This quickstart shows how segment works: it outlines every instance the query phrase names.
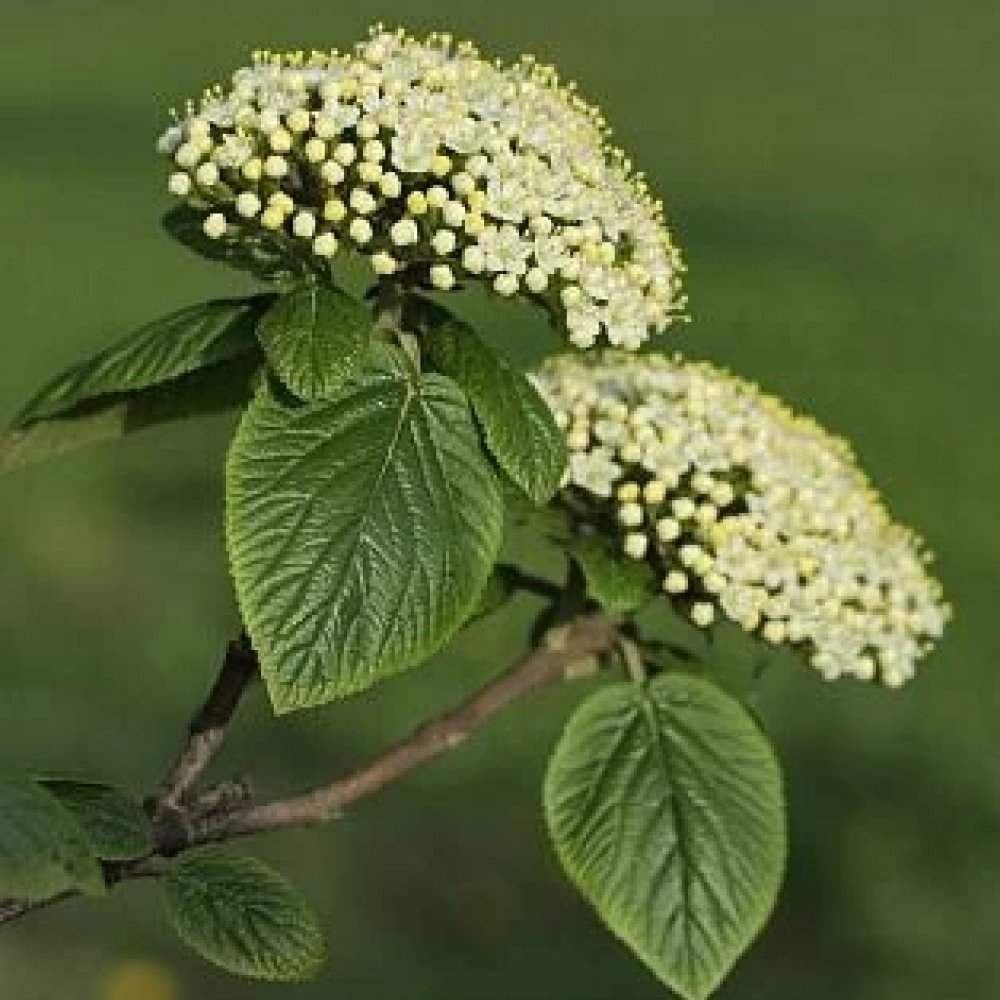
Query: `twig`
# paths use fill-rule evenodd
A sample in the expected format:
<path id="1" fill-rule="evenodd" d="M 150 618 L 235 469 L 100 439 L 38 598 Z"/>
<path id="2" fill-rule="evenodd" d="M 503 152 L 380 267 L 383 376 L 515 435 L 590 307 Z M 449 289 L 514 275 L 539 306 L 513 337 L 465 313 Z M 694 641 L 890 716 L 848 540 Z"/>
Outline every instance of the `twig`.
<path id="1" fill-rule="evenodd" d="M 611 648 L 618 638 L 615 626 L 607 617 L 600 613 L 581 617 L 557 632 L 556 637 L 534 650 L 457 707 L 427 723 L 347 777 L 300 796 L 251 807 L 219 817 L 213 817 L 192 832 L 192 846 L 207 842 L 222 841 L 290 827 L 319 825 L 339 816 L 345 808 L 382 790 L 434 758 L 461 745 L 480 726 L 503 708 L 547 683 L 566 678 L 569 668 L 579 661 Z"/>
<path id="2" fill-rule="evenodd" d="M 109 884 L 142 877 L 154 877 L 162 872 L 162 859 L 204 845 L 294 827 L 316 826 L 337 818 L 349 806 L 374 795 L 440 755 L 461 745 L 470 735 L 507 706 L 548 683 L 577 676 L 573 665 L 611 649 L 618 640 L 617 627 L 602 613 L 583 614 L 550 634 L 538 647 L 456 707 L 417 728 L 409 736 L 361 766 L 350 775 L 302 795 L 258 805 L 244 805 L 207 815 L 201 810 L 185 813 L 182 793 L 179 797 L 181 823 L 163 822 L 157 851 L 148 857 L 105 869 Z M 182 775 L 183 781 L 174 780 L 170 788 L 189 787 L 210 759 L 217 742 L 208 753 L 186 749 L 171 774 Z M 77 894 L 68 893 L 37 903 L 0 901 L 0 925 Z M 217 725 L 192 727 L 193 741 L 201 748 L 200 734 L 221 728 Z M 217 704 L 230 707 L 221 722 L 229 718 L 238 700 L 238 690 L 228 701 L 221 698 Z M 195 720 L 220 720 L 220 716 L 204 709 Z M 222 675 L 212 693 L 222 686 Z M 205 708 L 214 701 L 211 695 Z"/>
<path id="3" fill-rule="evenodd" d="M 517 588 L 553 601 L 558 600 L 562 595 L 562 587 L 546 578 L 522 569 L 517 565 L 503 563 L 498 565 L 497 569 L 505 575 L 512 585 Z"/>
<path id="4" fill-rule="evenodd" d="M 219 673 L 205 702 L 190 723 L 187 742 L 168 773 L 155 800 L 155 812 L 158 816 L 181 811 L 184 799 L 204 772 L 222 744 L 227 726 L 247 687 L 258 674 L 258 661 L 246 634 L 229 644 Z"/>

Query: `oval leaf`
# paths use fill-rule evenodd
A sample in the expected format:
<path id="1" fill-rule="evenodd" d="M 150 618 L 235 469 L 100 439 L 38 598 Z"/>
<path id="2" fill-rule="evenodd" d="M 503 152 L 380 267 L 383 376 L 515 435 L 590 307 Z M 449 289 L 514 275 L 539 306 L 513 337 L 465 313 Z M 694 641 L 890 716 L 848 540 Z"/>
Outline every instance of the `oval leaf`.
<path id="1" fill-rule="evenodd" d="M 72 815 L 44 788 L 32 781 L 0 781 L 0 897 L 8 896 L 28 900 L 43 900 L 69 890 L 78 889 L 89 894 L 101 894 L 105 887 L 100 864 L 91 851 L 83 831 Z"/>
<path id="2" fill-rule="evenodd" d="M 614 551 L 604 539 L 595 536 L 583 539 L 576 539 L 568 545 L 569 554 L 581 569 L 585 578 L 589 596 L 613 613 L 626 614 L 638 611 L 658 592 L 656 575 L 652 567 L 644 561 L 631 559 L 622 553 Z"/>
<path id="3" fill-rule="evenodd" d="M 555 423 L 551 411 L 530 381 L 490 348 L 471 327 L 436 307 L 431 314 L 437 322 L 429 322 L 425 344 L 433 367 L 457 381 L 469 398 L 483 430 L 487 446 L 502 469 L 525 494 L 538 505 L 546 504 L 559 488 L 567 461 L 564 436 Z"/>
<path id="4" fill-rule="evenodd" d="M 67 779 L 44 779 L 40 783 L 75 817 L 85 836 L 92 854 L 106 861 L 122 861 L 142 857 L 150 853 L 154 847 L 151 825 L 141 805 L 122 791 L 103 784 Z"/>
<path id="5" fill-rule="evenodd" d="M 545 781 L 545 811 L 550 832 L 565 871 L 609 926 L 668 987 L 690 1000 L 708 997 L 765 923 L 777 895 L 785 859 L 785 831 L 780 770 L 767 740 L 741 706 L 707 681 L 676 674 L 659 677 L 644 688 L 625 683 L 603 689 L 584 703 L 571 719 L 552 758 Z"/>
<path id="6" fill-rule="evenodd" d="M 238 597 L 274 706 L 280 712 L 317 704 L 364 689 L 381 678 L 420 662 L 441 647 L 475 609 L 501 542 L 503 510 L 499 485 L 483 455 L 467 402 L 456 385 L 438 374 L 416 375 L 395 355 L 392 364 L 369 368 L 334 400 L 288 409 L 263 390 L 247 410 L 231 449 L 227 478 L 227 537 Z"/>
<path id="7" fill-rule="evenodd" d="M 324 960 L 324 940 L 317 919 L 300 895 L 285 879 L 256 859 L 228 853 L 216 848 L 205 848 L 183 856 L 169 871 L 163 881 L 168 918 L 183 941 L 205 959 L 236 975 L 273 981 L 300 981 L 316 975 Z"/>
<path id="8" fill-rule="evenodd" d="M 253 394 L 253 385 L 263 361 L 258 347 L 248 355 L 217 363 L 144 389 L 106 395 L 80 404 L 66 412 L 50 418 L 33 420 L 28 426 L 0 435 L 0 472 L 7 472 L 79 448 L 115 439 L 158 425 L 195 417 L 226 412 L 247 403 Z"/>
<path id="9" fill-rule="evenodd" d="M 274 299 L 271 295 L 211 301 L 185 308 L 150 323 L 98 355 L 78 363 L 59 375 L 28 403 L 15 420 L 14 428 L 23 428 L 37 421 L 67 413 L 90 401 L 131 392 L 163 383 L 183 375 L 256 350 L 255 329 L 261 314 Z"/>
<path id="10" fill-rule="evenodd" d="M 310 401 L 331 398 L 362 366 L 370 341 L 373 322 L 371 313 L 362 303 L 341 291 L 319 284 L 311 283 L 282 296 L 261 320 L 258 330 L 259 338 L 271 365 L 282 382 L 299 398 Z"/>

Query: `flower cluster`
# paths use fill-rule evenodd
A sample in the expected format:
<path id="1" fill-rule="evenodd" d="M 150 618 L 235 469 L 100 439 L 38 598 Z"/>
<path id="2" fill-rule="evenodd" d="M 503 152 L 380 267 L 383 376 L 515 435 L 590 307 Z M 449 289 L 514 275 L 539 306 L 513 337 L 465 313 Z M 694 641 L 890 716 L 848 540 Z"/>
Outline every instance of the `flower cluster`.
<path id="1" fill-rule="evenodd" d="M 580 530 L 614 531 L 628 557 L 655 565 L 665 593 L 699 626 L 707 628 L 720 613 L 769 643 L 798 646 L 826 679 L 849 675 L 897 687 L 913 676 L 916 661 L 940 635 L 950 613 L 938 584 L 926 571 L 927 555 L 918 537 L 892 520 L 845 443 L 746 382 L 704 364 L 610 352 L 594 364 L 568 357 L 551 360 L 534 379 L 569 440 L 570 460 L 563 500 L 580 520 Z"/>
<path id="2" fill-rule="evenodd" d="M 325 262 L 345 248 L 363 253 L 379 276 L 394 275 L 446 291 L 467 278 L 481 280 L 502 296 L 522 295 L 540 304 L 563 324 L 573 345 L 586 349 L 601 339 L 630 351 L 682 314 L 681 261 L 664 223 L 663 209 L 621 151 L 610 146 L 604 119 L 549 68 L 526 56 L 511 66 L 484 60 L 473 46 L 438 34 L 422 40 L 378 28 L 351 53 L 256 53 L 252 65 L 235 71 L 230 89 L 213 88 L 185 111 L 160 139 L 159 148 L 173 162 L 169 191 L 205 212 L 204 231 L 212 239 L 269 231 L 289 239 L 290 245 Z"/>

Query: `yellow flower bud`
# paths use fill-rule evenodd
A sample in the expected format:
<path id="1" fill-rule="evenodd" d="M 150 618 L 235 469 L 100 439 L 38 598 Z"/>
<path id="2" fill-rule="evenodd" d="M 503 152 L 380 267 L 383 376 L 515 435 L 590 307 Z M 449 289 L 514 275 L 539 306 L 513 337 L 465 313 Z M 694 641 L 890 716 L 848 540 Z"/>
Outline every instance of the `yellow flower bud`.
<path id="1" fill-rule="evenodd" d="M 428 209 L 428 202 L 424 194 L 418 191 L 414 191 L 408 195 L 406 203 L 408 211 L 415 216 L 421 216 L 427 213 Z"/>

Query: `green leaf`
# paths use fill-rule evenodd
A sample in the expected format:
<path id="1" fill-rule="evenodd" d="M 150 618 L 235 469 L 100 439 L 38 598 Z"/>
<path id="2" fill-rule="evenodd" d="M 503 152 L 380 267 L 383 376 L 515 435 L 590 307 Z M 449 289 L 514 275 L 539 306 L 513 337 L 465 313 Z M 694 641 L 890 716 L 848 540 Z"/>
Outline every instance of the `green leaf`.
<path id="1" fill-rule="evenodd" d="M 28 403 L 14 421 L 14 428 L 23 428 L 41 420 L 71 413 L 83 404 L 151 387 L 203 368 L 256 351 L 255 329 L 260 316 L 273 300 L 271 294 L 246 298 L 215 300 L 188 307 L 149 323 L 123 340 L 93 357 L 77 363 L 59 375 Z"/>
<path id="2" fill-rule="evenodd" d="M 298 892 L 281 876 L 256 859 L 226 852 L 217 848 L 205 848 L 185 855 L 177 861 L 164 878 L 165 901 L 169 918 L 180 939 L 207 960 L 236 975 L 272 981 L 301 981 L 315 976 L 324 961 L 324 940 L 317 919 Z"/>
<path id="3" fill-rule="evenodd" d="M 180 376 L 162 384 L 126 393 L 114 393 L 84 402 L 56 417 L 35 420 L 26 427 L 0 435 L 0 472 L 7 472 L 79 448 L 118 438 L 164 423 L 229 411 L 248 402 L 253 393 L 253 383 L 264 359 L 257 347 L 252 353 Z"/>
<path id="4" fill-rule="evenodd" d="M 658 592 L 656 574 L 648 563 L 630 558 L 624 554 L 616 551 L 601 537 L 592 536 L 573 540 L 567 546 L 570 555 L 582 570 L 585 577 L 589 596 L 613 613 L 628 614 L 639 610 Z"/>
<path id="5" fill-rule="evenodd" d="M 567 460 L 564 436 L 556 424 L 549 408 L 529 380 L 490 348 L 471 327 L 434 306 L 424 341 L 432 367 L 459 383 L 469 398 L 483 430 L 487 446 L 503 470 L 520 489 L 538 505 L 546 504 L 559 488 Z"/>
<path id="6" fill-rule="evenodd" d="M 72 815 L 44 788 L 31 780 L 0 781 L 0 897 L 11 897 L 32 901 L 45 899 L 76 888 L 91 895 L 103 894 L 105 887 L 101 866 L 89 848 L 84 832 Z"/>
<path id="7" fill-rule="evenodd" d="M 313 705 L 356 692 L 433 654 L 462 625 L 477 604 L 501 542 L 503 511 L 499 485 L 482 452 L 466 399 L 455 384 L 440 375 L 412 373 L 398 351 L 374 362 L 335 399 L 289 409 L 262 390 L 243 418 L 229 456 L 227 481 L 227 538 L 238 597 L 276 711 L 282 712 Z"/>
<path id="8" fill-rule="evenodd" d="M 362 367 L 369 345 L 373 324 L 372 315 L 365 305 L 341 291 L 321 284 L 309 283 L 279 298 L 259 323 L 258 335 L 271 365 L 283 383 L 299 398 L 311 401 L 331 398 Z"/>
<path id="9" fill-rule="evenodd" d="M 126 794 L 110 786 L 98 783 L 67 779 L 41 779 L 40 784 L 58 800 L 66 810 L 72 814 L 83 831 L 91 852 L 104 861 L 123 861 L 146 856 L 154 849 L 152 830 L 149 821 L 141 805 Z"/>
<path id="10" fill-rule="evenodd" d="M 220 239 L 209 238 L 202 227 L 209 212 L 180 204 L 166 213 L 161 220 L 167 234 L 188 249 L 202 257 L 250 273 L 264 281 L 282 284 L 298 280 L 310 271 L 305 259 L 296 255 L 291 245 L 284 242 L 278 234 L 268 232 L 257 227 L 240 226 L 231 221 L 228 234 Z"/>
<path id="11" fill-rule="evenodd" d="M 782 876 L 786 847 L 781 775 L 774 754 L 759 728 L 738 703 L 704 680 L 678 674 L 661 676 L 644 687 L 623 683 L 600 690 L 580 707 L 570 721 L 550 763 L 545 782 L 545 810 L 550 833 L 567 874 L 610 927 L 667 986 L 689 1000 L 708 997 L 763 926 L 773 906 Z"/>

